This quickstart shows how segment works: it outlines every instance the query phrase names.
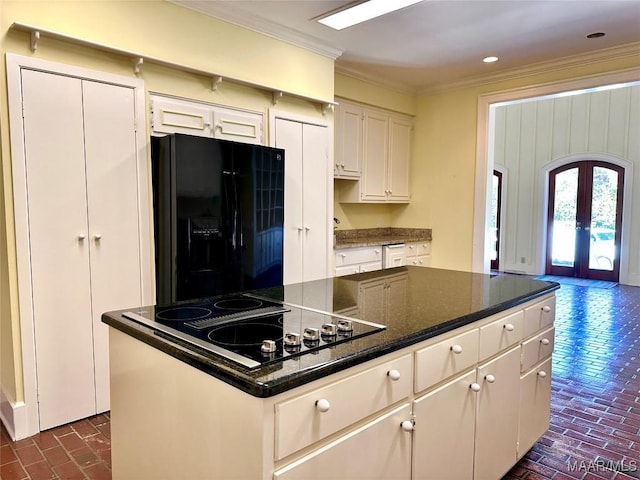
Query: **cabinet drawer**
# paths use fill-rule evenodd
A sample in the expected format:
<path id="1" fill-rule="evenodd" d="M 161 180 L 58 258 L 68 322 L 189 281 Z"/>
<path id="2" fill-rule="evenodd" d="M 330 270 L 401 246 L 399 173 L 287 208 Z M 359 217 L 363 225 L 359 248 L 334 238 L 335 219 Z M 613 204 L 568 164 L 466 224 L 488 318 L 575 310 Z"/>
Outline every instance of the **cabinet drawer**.
<path id="1" fill-rule="evenodd" d="M 550 325 L 554 322 L 555 314 L 555 296 L 545 299 L 525 309 L 524 330 L 524 337 L 529 336 Z"/>
<path id="2" fill-rule="evenodd" d="M 371 262 L 382 261 L 381 247 L 370 248 L 369 246 L 365 248 L 356 248 L 339 250 L 335 252 L 335 263 L 336 267 L 346 265 L 366 263 Z"/>
<path id="3" fill-rule="evenodd" d="M 430 265 L 430 261 L 431 257 L 430 255 L 420 255 L 422 256 L 411 257 L 407 259 L 407 265 L 421 266 L 425 267 Z"/>
<path id="4" fill-rule="evenodd" d="M 412 387 L 412 367 L 411 354 L 389 361 L 309 393 L 275 405 L 275 458 L 280 459 L 308 445 L 344 428 L 409 395 Z M 400 378 L 396 378 L 388 372 L 398 373 Z M 322 404 L 329 409 L 321 412 Z"/>
<path id="5" fill-rule="evenodd" d="M 335 277 L 349 275 L 357 273 L 360 273 L 360 266 L 356 264 L 357 265 L 352 265 L 336 266 L 335 271 Z"/>
<path id="6" fill-rule="evenodd" d="M 523 336 L 524 311 L 520 310 L 510 315 L 502 317 L 480 328 L 480 342 L 479 359 L 482 360 L 496 354 L 502 350 L 521 341 Z"/>
<path id="7" fill-rule="evenodd" d="M 555 330 L 553 327 L 522 343 L 521 372 L 524 372 L 540 361 L 547 357 L 551 356 L 554 348 L 554 336 Z"/>
<path id="8" fill-rule="evenodd" d="M 406 403 L 383 415 L 304 457 L 274 472 L 273 476 L 274 480 L 300 480 L 373 479 L 377 478 L 392 479 L 409 479 L 411 475 L 411 434 L 402 430 L 400 426 L 402 422 L 411 418 L 410 404 Z"/>
<path id="9" fill-rule="evenodd" d="M 477 328 L 467 332 L 427 347 L 416 352 L 415 392 L 419 392 L 461 371 L 474 365 L 478 362 L 478 354 L 479 332 Z"/>

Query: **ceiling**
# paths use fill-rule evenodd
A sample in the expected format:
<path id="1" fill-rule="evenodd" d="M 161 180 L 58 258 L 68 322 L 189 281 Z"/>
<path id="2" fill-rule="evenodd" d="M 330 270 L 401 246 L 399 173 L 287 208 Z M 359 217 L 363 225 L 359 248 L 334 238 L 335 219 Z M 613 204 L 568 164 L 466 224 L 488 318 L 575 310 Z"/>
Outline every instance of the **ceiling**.
<path id="1" fill-rule="evenodd" d="M 602 49 L 604 55 L 619 51 L 616 47 L 640 42 L 640 0 L 426 0 L 403 9 L 337 32 L 317 22 L 314 18 L 353 2 L 333 0 L 172 0 L 172 2 L 313 50 L 336 59 L 336 70 L 408 92 L 422 92 L 459 84 L 469 84 L 530 69 L 532 64 L 542 68 L 567 57 L 590 55 Z M 499 61 L 490 65 L 481 60 L 490 55 L 499 56 Z M 589 39 L 586 35 L 602 31 L 606 36 Z"/>

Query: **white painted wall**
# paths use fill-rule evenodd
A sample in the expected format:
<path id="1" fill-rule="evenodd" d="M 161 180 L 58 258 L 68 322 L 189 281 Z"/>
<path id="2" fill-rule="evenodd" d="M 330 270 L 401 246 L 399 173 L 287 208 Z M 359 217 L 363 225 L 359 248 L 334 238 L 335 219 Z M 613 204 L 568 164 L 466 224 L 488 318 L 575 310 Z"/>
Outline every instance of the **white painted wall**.
<path id="1" fill-rule="evenodd" d="M 503 198 L 504 219 L 501 250 L 501 270 L 537 274 L 544 273 L 545 236 L 547 203 L 547 171 L 562 164 L 581 159 L 605 160 L 627 167 L 625 179 L 625 203 L 623 215 L 623 244 L 620 282 L 640 286 L 640 218 L 632 216 L 631 211 L 640 211 L 640 111 L 640 85 L 505 105 L 495 106 L 494 164 L 503 166 L 508 172 L 509 178 Z"/>

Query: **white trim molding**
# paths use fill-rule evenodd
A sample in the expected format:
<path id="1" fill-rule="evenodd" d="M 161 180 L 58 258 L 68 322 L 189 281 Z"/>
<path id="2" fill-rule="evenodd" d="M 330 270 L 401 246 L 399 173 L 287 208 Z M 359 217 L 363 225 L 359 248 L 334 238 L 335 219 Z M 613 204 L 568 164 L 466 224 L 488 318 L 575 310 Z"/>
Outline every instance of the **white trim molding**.
<path id="1" fill-rule="evenodd" d="M 29 433 L 26 416 L 26 406 L 24 402 L 17 402 L 11 399 L 7 396 L 2 388 L 0 388 L 0 418 L 10 437 L 15 441 L 25 438 L 32 434 Z"/>

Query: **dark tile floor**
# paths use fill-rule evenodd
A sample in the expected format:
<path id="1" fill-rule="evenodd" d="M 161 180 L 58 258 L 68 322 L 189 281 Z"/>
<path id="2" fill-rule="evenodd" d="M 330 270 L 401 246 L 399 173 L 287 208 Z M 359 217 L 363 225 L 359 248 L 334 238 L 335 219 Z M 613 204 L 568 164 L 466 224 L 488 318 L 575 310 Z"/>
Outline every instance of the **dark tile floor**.
<path id="1" fill-rule="evenodd" d="M 551 426 L 549 430 L 523 459 L 502 480 L 574 479 L 589 480 L 623 480 L 640 479 L 640 288 L 621 286 L 609 289 L 563 285 L 558 294 L 556 321 L 556 348 L 554 356 Z M 0 434 L 0 480 L 29 479 L 111 479 L 109 415 L 99 415 L 16 442 L 11 442 L 3 428 Z"/>

